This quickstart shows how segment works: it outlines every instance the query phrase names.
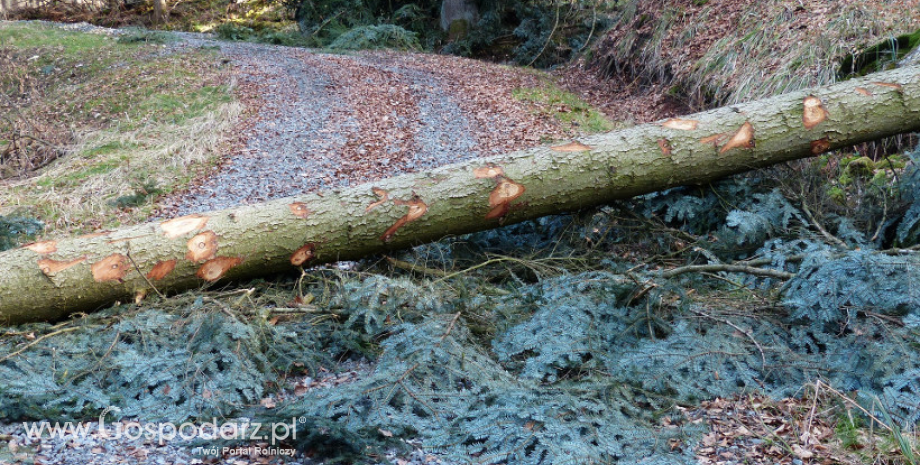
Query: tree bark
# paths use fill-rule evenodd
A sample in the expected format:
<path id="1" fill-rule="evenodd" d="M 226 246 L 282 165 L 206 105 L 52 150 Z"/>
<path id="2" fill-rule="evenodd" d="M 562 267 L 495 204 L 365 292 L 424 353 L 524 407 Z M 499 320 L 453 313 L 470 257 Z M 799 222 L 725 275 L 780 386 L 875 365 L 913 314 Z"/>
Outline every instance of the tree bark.
<path id="1" fill-rule="evenodd" d="M 920 65 L 872 75 L 821 88 L 802 91 L 585 138 L 575 142 L 475 160 L 420 173 L 399 176 L 369 184 L 198 215 L 148 223 L 76 238 L 39 242 L 0 253 L 0 322 L 8 324 L 58 319 L 76 311 L 89 311 L 150 293 L 188 289 L 219 281 L 254 277 L 327 262 L 355 259 L 372 254 L 594 205 L 680 185 L 707 182 L 724 176 L 896 134 L 920 130 Z"/>
<path id="2" fill-rule="evenodd" d="M 164 22 L 165 18 L 165 0 L 153 0 L 154 13 L 153 14 L 153 21 L 154 25 L 159 25 Z"/>

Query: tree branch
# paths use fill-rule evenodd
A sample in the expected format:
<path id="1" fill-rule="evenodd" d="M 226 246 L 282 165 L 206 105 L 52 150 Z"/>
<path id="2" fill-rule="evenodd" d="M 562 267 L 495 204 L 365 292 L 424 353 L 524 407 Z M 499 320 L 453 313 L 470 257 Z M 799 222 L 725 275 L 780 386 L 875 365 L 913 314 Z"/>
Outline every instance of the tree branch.
<path id="1" fill-rule="evenodd" d="M 694 272 L 733 272 L 744 273 L 757 276 L 770 277 L 780 279 L 792 279 L 796 274 L 778 270 L 758 268 L 750 266 L 718 264 L 709 264 L 707 265 L 691 265 L 662 272 L 661 277 L 666 278 L 674 277 L 682 274 Z"/>

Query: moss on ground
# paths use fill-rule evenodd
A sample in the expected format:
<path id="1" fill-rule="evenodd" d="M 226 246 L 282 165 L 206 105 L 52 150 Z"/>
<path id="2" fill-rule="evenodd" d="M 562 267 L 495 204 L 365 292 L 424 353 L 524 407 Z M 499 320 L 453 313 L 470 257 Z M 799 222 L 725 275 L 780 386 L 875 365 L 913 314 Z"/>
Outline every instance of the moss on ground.
<path id="1" fill-rule="evenodd" d="M 563 123 L 564 130 L 568 132 L 597 133 L 610 131 L 616 128 L 616 124 L 610 120 L 601 112 L 574 94 L 561 89 L 552 84 L 548 83 L 544 86 L 539 88 L 520 88 L 513 91 L 512 95 L 519 100 L 535 104 L 535 111 L 549 115 Z"/>
<path id="2" fill-rule="evenodd" d="M 843 59 L 838 71 L 839 78 L 857 77 L 895 67 L 896 63 L 917 47 L 920 46 L 920 28 L 915 32 L 888 38 L 858 53 L 852 54 Z"/>

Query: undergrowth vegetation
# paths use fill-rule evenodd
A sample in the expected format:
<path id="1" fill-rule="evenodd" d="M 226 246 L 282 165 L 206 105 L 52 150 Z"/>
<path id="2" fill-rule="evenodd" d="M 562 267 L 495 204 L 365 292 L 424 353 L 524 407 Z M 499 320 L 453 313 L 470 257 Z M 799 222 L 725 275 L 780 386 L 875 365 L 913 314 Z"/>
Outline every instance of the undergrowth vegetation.
<path id="1" fill-rule="evenodd" d="M 562 63 L 573 58 L 607 27 L 609 17 L 598 2 L 586 1 L 565 2 L 554 0 L 519 2 L 490 1 L 476 2 L 476 15 L 442 30 L 440 1 L 398 2 L 335 0 L 321 1 L 283 0 L 283 4 L 292 12 L 302 34 L 296 41 L 301 45 L 343 50 L 386 48 L 430 50 L 465 56 L 498 58 L 525 65 L 548 66 Z M 272 42 L 279 32 L 247 26 L 244 22 L 228 22 L 216 30 L 223 37 L 234 37 Z"/>
<path id="2" fill-rule="evenodd" d="M 902 158 L 903 169 L 879 163 L 831 194 L 818 181 L 822 176 L 841 176 L 848 167 L 817 158 L 697 187 L 678 188 L 571 215 L 556 216 L 439 242 L 345 267 L 305 270 L 300 277 L 250 282 L 248 290 L 196 290 L 165 300 L 152 298 L 58 324 L 32 324 L 6 330 L 0 339 L 0 418 L 85 419 L 113 405 L 122 416 L 181 421 L 242 416 L 263 422 L 305 417 L 299 448 L 345 463 L 379 461 L 386 450 L 412 439 L 464 463 L 693 463 L 693 448 L 704 425 L 688 422 L 682 412 L 706 399 L 760 391 L 774 397 L 797 396 L 805 385 L 819 382 L 846 400 L 823 405 L 844 419 L 909 432 L 920 421 L 920 152 Z M 292 392 L 293 379 L 322 376 L 344 361 L 375 360 L 372 371 L 351 383 Z M 885 189 L 864 188 L 882 172 L 890 178 Z M 278 407 L 267 410 L 257 406 L 266 396 L 279 396 Z M 860 435 L 842 424 L 842 438 Z"/>
<path id="3" fill-rule="evenodd" d="M 229 73 L 213 50 L 169 48 L 174 39 L 167 33 L 128 29 L 117 36 L 83 33 L 40 24 L 10 23 L 0 26 L 0 179 L 6 184 L 0 194 L 0 215 L 28 216 L 44 222 L 48 230 L 87 231 L 146 219 L 152 208 L 152 198 L 183 185 L 216 158 L 224 133 L 241 109 L 229 91 Z"/>
<path id="4" fill-rule="evenodd" d="M 575 57 L 610 24 L 610 7 L 601 2 L 581 0 L 573 1 L 549 0 L 527 1 L 474 1 L 476 13 L 464 21 L 443 29 L 441 22 L 441 1 L 428 0 L 412 2 L 337 0 L 194 0 L 169 3 L 163 22 L 154 21 L 152 2 L 101 2 L 97 8 L 89 8 L 74 0 L 65 0 L 15 13 L 16 19 L 47 19 L 57 21 L 85 21 L 108 27 L 140 26 L 159 29 L 211 32 L 226 40 L 245 40 L 283 45 L 348 50 L 387 48 L 424 50 L 513 61 L 519 64 L 544 67 L 563 63 Z"/>
<path id="5" fill-rule="evenodd" d="M 827 84 L 848 76 L 889 67 L 917 45 L 916 33 L 920 18 L 916 0 L 841 1 L 831 5 L 821 1 L 738 2 L 733 0 L 687 1 L 653 0 L 628 0 L 620 3 L 619 16 L 614 26 L 595 47 L 595 61 L 608 77 L 664 86 L 671 95 L 682 99 L 693 108 L 703 108 L 745 101 L 813 86 Z"/>

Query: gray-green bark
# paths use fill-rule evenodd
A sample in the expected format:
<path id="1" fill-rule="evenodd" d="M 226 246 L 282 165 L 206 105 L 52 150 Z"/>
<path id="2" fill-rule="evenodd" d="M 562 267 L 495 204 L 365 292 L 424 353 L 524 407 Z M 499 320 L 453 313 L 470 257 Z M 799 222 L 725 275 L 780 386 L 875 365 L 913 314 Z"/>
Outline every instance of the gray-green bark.
<path id="1" fill-rule="evenodd" d="M 832 85 L 590 137 L 569 144 L 541 148 L 457 164 L 422 173 L 398 176 L 379 182 L 178 219 L 147 223 L 94 236 L 43 242 L 0 253 L 0 322 L 9 323 L 57 319 L 76 311 L 90 311 L 119 300 L 128 301 L 138 295 L 195 287 L 219 280 L 254 277 L 337 260 L 346 260 L 546 215 L 604 203 L 678 185 L 705 182 L 731 174 L 789 160 L 811 156 L 838 147 L 920 129 L 920 67 L 913 66 Z"/>

